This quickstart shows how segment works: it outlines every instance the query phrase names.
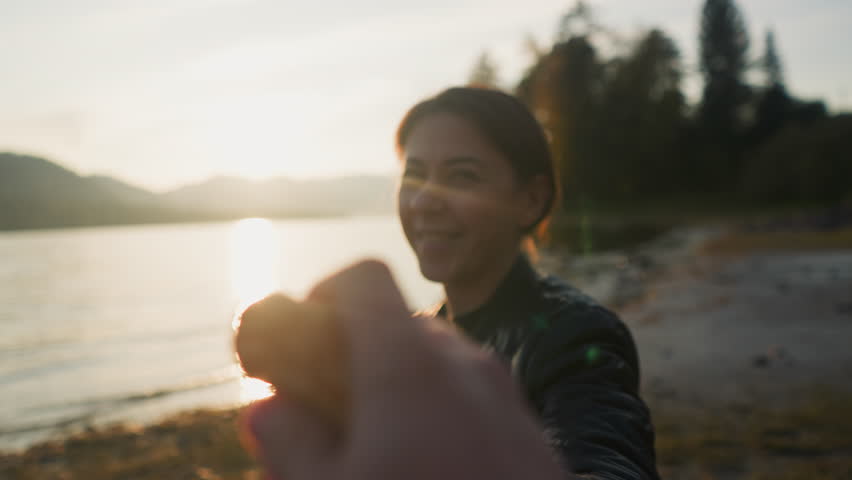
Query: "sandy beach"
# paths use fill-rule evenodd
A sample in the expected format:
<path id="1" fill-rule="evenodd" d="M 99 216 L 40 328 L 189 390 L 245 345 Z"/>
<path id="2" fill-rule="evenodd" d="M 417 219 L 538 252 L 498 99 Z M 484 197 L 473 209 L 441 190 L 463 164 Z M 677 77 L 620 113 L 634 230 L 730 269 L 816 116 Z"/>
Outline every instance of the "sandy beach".
<path id="1" fill-rule="evenodd" d="M 633 332 L 641 357 L 643 395 L 652 409 L 658 434 L 658 462 L 664 478 L 691 479 L 777 479 L 852 478 L 852 248 L 837 248 L 837 237 L 848 238 L 848 231 L 804 235 L 813 243 L 805 250 L 781 233 L 774 242 L 756 247 L 755 235 L 716 231 L 704 241 L 685 245 L 675 260 L 662 267 L 647 271 L 647 289 L 616 307 Z"/>
<path id="2" fill-rule="evenodd" d="M 552 253 L 544 255 L 543 267 L 571 278 L 619 312 L 632 331 L 640 351 L 644 395 L 652 410 L 658 431 L 657 450 L 661 473 L 668 479 L 852 479 L 852 318 L 852 245 L 836 239 L 850 237 L 848 229 L 825 233 L 830 242 L 812 242 L 806 249 L 778 243 L 771 248 L 755 246 L 748 235 L 717 226 L 678 230 L 632 252 L 601 257 L 595 266 Z M 259 474 L 252 460 L 237 446 L 236 410 L 189 412 L 149 427 L 121 425 L 35 446 L 22 453 L 0 454 L 0 479 L 59 478 L 63 479 L 152 478 L 259 479 Z M 618 268 L 620 275 L 600 275 L 601 268 Z"/>
<path id="3" fill-rule="evenodd" d="M 673 398 L 697 408 L 713 405 L 749 402 L 757 404 L 782 405 L 795 399 L 796 394 L 818 386 L 852 386 L 852 349 L 849 344 L 852 334 L 852 252 L 828 251 L 824 252 L 756 253 L 736 256 L 698 255 L 657 279 L 642 298 L 620 309 L 623 318 L 631 327 L 642 355 L 646 396 L 657 401 Z"/>

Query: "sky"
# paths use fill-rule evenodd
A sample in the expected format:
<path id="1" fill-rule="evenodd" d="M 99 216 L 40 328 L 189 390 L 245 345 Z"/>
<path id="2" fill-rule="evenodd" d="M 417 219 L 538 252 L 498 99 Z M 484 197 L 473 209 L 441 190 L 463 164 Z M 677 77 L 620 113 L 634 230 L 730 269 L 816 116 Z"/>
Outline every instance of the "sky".
<path id="1" fill-rule="evenodd" d="M 502 84 L 512 88 L 532 59 L 524 44 L 529 35 L 543 45 L 551 44 L 559 17 L 573 5 L 573 0 L 0 0 L 0 150 L 43 156 L 81 174 L 105 174 L 154 191 L 164 191 L 220 174 L 259 179 L 277 175 L 301 178 L 394 172 L 393 132 L 399 119 L 413 103 L 450 85 L 464 83 L 478 55 L 487 50 L 497 63 Z M 751 34 L 752 55 L 761 53 L 765 29 L 773 28 L 785 68 L 788 87 L 799 98 L 824 99 L 832 111 L 852 111 L 852 0 L 738 0 Z M 696 66 L 698 23 L 702 0 L 590 0 L 597 21 L 628 36 L 658 26 L 674 38 L 688 67 Z M 685 86 L 692 97 L 701 90 L 695 76 Z"/>

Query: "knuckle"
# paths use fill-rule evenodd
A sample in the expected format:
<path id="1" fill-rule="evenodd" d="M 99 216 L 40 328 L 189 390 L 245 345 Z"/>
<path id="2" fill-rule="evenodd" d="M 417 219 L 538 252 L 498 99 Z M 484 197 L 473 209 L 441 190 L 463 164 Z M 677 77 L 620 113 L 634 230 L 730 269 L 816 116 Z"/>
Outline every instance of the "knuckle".
<path id="1" fill-rule="evenodd" d="M 386 263 L 381 260 L 374 258 L 367 258 L 356 263 L 350 271 L 354 273 L 365 274 L 373 276 L 391 277 L 391 272 Z"/>

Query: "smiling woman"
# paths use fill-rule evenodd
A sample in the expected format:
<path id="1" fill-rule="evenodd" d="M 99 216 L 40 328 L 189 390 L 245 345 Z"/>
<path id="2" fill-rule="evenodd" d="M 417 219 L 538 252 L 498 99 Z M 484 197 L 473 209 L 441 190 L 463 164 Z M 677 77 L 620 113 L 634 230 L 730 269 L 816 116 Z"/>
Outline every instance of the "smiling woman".
<path id="1" fill-rule="evenodd" d="M 553 450 L 560 453 L 565 467 L 575 474 L 615 478 L 658 479 L 654 457 L 654 435 L 648 410 L 639 395 L 639 361 L 632 335 L 618 317 L 578 290 L 555 277 L 540 274 L 531 263 L 531 235 L 543 233 L 558 194 L 553 163 L 545 133 L 528 108 L 516 98 L 499 91 L 466 87 L 449 89 L 414 106 L 403 119 L 397 132 L 397 148 L 404 170 L 398 197 L 398 213 L 406 236 L 418 260 L 422 275 L 443 285 L 447 300 L 434 312 L 437 319 L 454 324 L 469 337 L 505 360 L 543 424 Z"/>

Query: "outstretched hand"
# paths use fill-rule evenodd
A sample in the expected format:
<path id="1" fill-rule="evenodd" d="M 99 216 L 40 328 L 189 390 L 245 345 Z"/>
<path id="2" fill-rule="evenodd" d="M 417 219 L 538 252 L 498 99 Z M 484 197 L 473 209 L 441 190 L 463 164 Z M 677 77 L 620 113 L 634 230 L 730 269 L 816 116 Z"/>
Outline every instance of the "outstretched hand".
<path id="1" fill-rule="evenodd" d="M 471 478 L 512 479 L 522 478 L 555 479 L 564 476 L 520 392 L 504 365 L 448 327 L 432 319 L 412 317 L 386 265 L 376 261 L 363 261 L 336 273 L 317 284 L 307 299 L 329 305 L 339 317 L 349 349 L 348 373 L 351 387 L 351 411 L 341 434 L 282 392 L 247 407 L 244 424 L 253 438 L 259 460 L 272 478 L 291 480 L 316 479 L 375 479 L 380 478 L 467 479 Z"/>

